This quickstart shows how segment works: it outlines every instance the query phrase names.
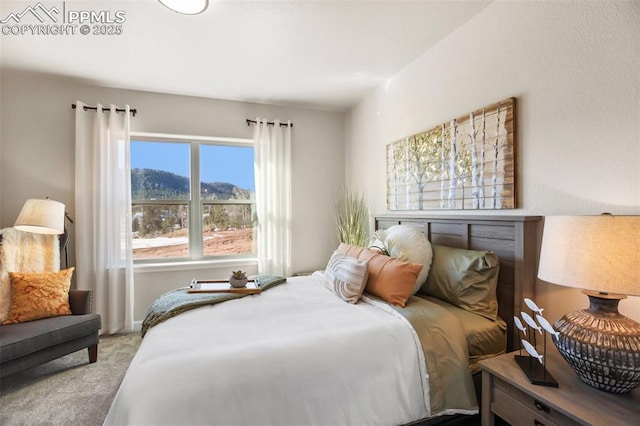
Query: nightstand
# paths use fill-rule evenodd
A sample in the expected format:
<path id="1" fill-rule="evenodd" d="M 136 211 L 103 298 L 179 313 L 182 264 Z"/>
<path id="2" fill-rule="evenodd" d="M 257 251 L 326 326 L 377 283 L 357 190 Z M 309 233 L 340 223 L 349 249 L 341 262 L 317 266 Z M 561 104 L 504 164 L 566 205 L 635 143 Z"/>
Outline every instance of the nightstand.
<path id="1" fill-rule="evenodd" d="M 636 425 L 640 416 L 640 387 L 626 394 L 613 394 L 595 389 L 582 382 L 557 351 L 552 343 L 547 345 L 547 369 L 559 384 L 558 388 L 547 387 L 531 384 L 525 374 L 514 360 L 515 352 L 481 361 L 482 375 L 482 401 L 481 418 L 483 426 L 494 425 L 495 415 L 515 426 L 527 424 L 539 426 L 544 425 Z"/>

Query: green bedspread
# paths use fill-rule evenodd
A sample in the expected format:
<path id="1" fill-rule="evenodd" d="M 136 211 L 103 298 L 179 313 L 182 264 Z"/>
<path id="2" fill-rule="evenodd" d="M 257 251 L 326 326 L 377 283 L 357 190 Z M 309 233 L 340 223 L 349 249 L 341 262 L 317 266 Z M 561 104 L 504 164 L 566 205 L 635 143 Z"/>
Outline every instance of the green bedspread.
<path id="1" fill-rule="evenodd" d="M 204 306 L 218 303 L 247 296 L 249 294 L 229 293 L 188 293 L 189 287 L 183 287 L 166 293 L 155 300 L 149 309 L 142 324 L 141 334 L 143 338 L 148 330 L 152 327 L 166 320 L 186 311 Z M 256 286 L 261 288 L 264 291 L 270 288 L 286 281 L 286 278 L 280 276 L 260 275 L 255 277 Z"/>
<path id="2" fill-rule="evenodd" d="M 460 413 L 471 414 L 478 412 L 478 405 L 468 364 L 468 351 L 464 331 L 460 322 L 456 317 L 441 306 L 420 297 L 412 296 L 404 308 L 391 306 L 409 321 L 419 337 L 424 355 L 428 374 L 431 415 Z"/>

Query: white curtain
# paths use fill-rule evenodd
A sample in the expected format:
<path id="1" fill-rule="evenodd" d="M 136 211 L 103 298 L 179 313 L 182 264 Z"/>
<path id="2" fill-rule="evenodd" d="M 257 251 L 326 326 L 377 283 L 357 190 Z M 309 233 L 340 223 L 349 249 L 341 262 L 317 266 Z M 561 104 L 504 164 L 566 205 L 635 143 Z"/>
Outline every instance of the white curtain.
<path id="1" fill-rule="evenodd" d="M 285 126 L 281 126 L 279 120 L 275 120 L 271 126 L 267 124 L 268 120 L 257 118 L 254 130 L 254 145 L 256 196 L 258 265 L 258 273 L 287 276 L 291 276 L 291 172 L 291 121 L 287 122 Z"/>
<path id="2" fill-rule="evenodd" d="M 131 239 L 130 151 L 130 106 L 123 107 L 124 112 L 116 112 L 116 105 L 106 106 L 96 105 L 97 110 L 85 110 L 85 104 L 78 101 L 76 109 L 75 207 L 76 263 L 76 281 L 78 289 L 90 289 L 94 291 L 94 311 L 102 316 L 102 332 L 107 334 L 133 330 L 133 269 Z"/>

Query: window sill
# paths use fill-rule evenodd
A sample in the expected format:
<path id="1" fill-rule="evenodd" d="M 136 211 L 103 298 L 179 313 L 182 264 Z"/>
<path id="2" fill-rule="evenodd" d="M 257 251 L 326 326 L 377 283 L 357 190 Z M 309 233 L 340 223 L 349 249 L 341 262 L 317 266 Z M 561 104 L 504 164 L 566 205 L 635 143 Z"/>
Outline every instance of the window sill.
<path id="1" fill-rule="evenodd" d="M 158 262 L 134 264 L 134 273 L 160 272 L 196 270 L 204 269 L 219 268 L 245 268 L 249 266 L 257 266 L 258 263 L 257 258 L 250 257 L 252 258 L 242 258 L 220 259 L 211 260 L 185 261 Z"/>

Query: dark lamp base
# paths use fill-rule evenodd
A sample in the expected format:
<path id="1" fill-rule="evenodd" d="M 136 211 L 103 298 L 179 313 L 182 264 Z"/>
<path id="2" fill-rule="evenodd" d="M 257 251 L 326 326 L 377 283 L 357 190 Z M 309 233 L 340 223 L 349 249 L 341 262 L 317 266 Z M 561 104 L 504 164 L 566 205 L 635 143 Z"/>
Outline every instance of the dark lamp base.
<path id="1" fill-rule="evenodd" d="M 640 385 L 640 324 L 620 314 L 617 308 L 620 299 L 626 297 L 586 292 L 590 300 L 590 309 L 569 313 L 555 323 L 554 328 L 559 334 L 553 340 L 561 355 L 573 368 L 582 381 L 597 389 L 613 393 L 626 393 Z"/>
<path id="2" fill-rule="evenodd" d="M 515 359 L 517 363 L 525 373 L 532 384 L 553 387 L 558 387 L 558 383 L 538 360 L 532 357 L 528 356 L 515 355 Z"/>

